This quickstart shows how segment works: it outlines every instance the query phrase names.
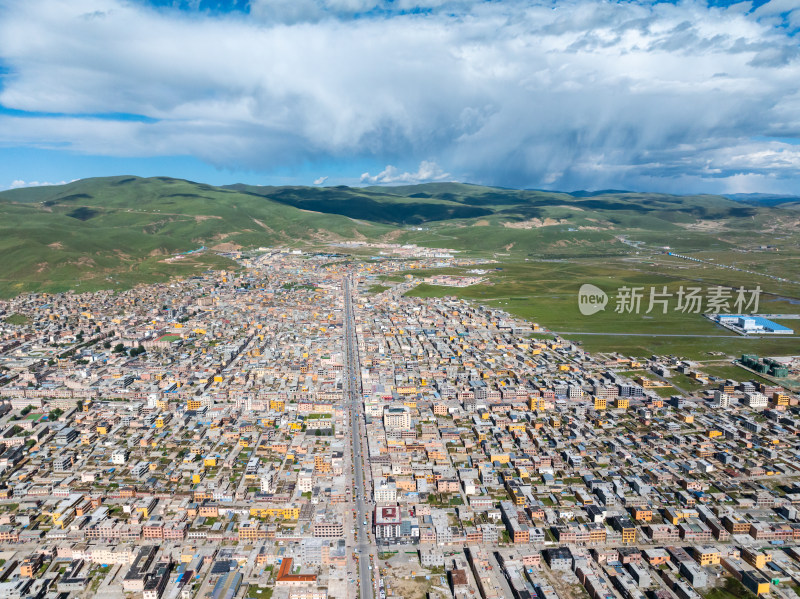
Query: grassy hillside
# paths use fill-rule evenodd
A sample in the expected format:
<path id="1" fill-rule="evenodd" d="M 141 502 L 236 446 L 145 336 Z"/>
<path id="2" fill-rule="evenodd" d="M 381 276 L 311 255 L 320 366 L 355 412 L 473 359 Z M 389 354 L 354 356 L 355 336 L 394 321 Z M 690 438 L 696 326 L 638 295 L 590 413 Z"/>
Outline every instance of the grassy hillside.
<path id="1" fill-rule="evenodd" d="M 636 250 L 621 237 L 646 243 L 650 248 L 668 246 L 678 251 L 726 252 L 775 243 L 797 249 L 795 235 L 800 219 L 797 209 L 746 204 L 718 196 L 675 196 L 612 191 L 565 193 L 494 188 L 456 183 L 356 188 L 259 187 L 240 184 L 220 187 L 165 177 L 147 178 L 125 176 L 82 180 L 60 186 L 19 189 L 0 193 L 0 250 L 5 266 L 0 275 L 0 295 L 7 296 L 26 291 L 123 287 L 211 267 L 233 267 L 231 262 L 211 252 L 195 254 L 179 262 L 164 262 L 170 255 L 202 247 L 224 250 L 270 245 L 318 245 L 345 239 L 382 240 L 466 250 L 487 255 L 507 252 L 520 258 L 614 257 L 628 255 Z M 764 261 L 764 269 L 791 269 L 792 261 Z"/>
<path id="2" fill-rule="evenodd" d="M 575 195 L 555 192 L 493 188 L 456 183 L 431 183 L 411 186 L 354 188 L 342 187 L 317 188 L 295 187 L 264 187 L 236 185 L 225 188 L 256 195 L 296 207 L 396 225 L 418 224 L 449 220 L 470 219 L 492 216 L 509 223 L 548 218 L 562 220 L 577 226 L 598 226 L 598 215 L 604 216 L 601 223 L 608 225 L 653 227 L 661 223 L 690 223 L 698 220 L 709 220 L 745 218 L 758 214 L 758 209 L 718 196 L 675 196 L 626 192 L 591 194 L 579 193 Z"/>
<path id="3" fill-rule="evenodd" d="M 420 196 L 395 194 L 379 188 L 370 188 L 364 189 L 344 187 L 315 188 L 299 187 L 259 187 L 243 185 L 233 185 L 225 188 L 239 191 L 294 207 L 303 209 L 347 216 L 351 218 L 395 225 L 416 225 L 428 222 L 482 217 L 493 213 L 489 209 L 468 205 L 449 198 L 436 198 L 425 195 Z"/>
<path id="4" fill-rule="evenodd" d="M 210 267 L 233 266 L 231 262 L 210 253 L 194 255 L 179 262 L 167 263 L 163 260 L 171 255 L 204 246 L 224 250 L 272 244 L 296 244 L 300 240 L 315 241 L 375 237 L 387 232 L 385 226 L 357 222 L 348 218 L 301 211 L 263 198 L 181 180 L 162 178 L 115 177 L 77 181 L 68 185 L 14 190 L 0 194 L 0 252 L 4 259 L 4 268 L 0 275 L 0 295 L 7 296 L 26 291 L 125 287 L 141 282 L 160 280 L 172 275 L 186 274 Z"/>

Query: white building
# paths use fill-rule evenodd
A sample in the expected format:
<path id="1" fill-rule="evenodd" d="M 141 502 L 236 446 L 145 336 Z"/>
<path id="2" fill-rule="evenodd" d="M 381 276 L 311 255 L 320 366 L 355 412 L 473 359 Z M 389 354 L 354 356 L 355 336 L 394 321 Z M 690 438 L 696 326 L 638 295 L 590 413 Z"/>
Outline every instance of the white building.
<path id="1" fill-rule="evenodd" d="M 768 404 L 768 400 L 767 396 L 759 392 L 748 392 L 744 394 L 745 401 L 748 407 L 753 408 L 765 408 Z"/>
<path id="2" fill-rule="evenodd" d="M 111 458 L 112 463 L 116 465 L 124 465 L 127 461 L 129 457 L 130 453 L 127 449 L 120 449 L 113 452 Z"/>
<path id="3" fill-rule="evenodd" d="M 298 475 L 297 482 L 297 486 L 301 493 L 310 492 L 312 491 L 314 482 L 314 474 L 313 470 L 306 468 L 301 471 Z"/>
<path id="4" fill-rule="evenodd" d="M 273 493 L 275 490 L 277 480 L 277 472 L 270 464 L 269 468 L 262 469 L 259 473 L 260 489 L 261 493 Z"/>
<path id="5" fill-rule="evenodd" d="M 386 431 L 399 430 L 410 430 L 411 426 L 411 418 L 409 408 L 406 406 L 397 406 L 384 409 L 384 427 Z"/>
<path id="6" fill-rule="evenodd" d="M 374 493 L 375 502 L 379 504 L 384 503 L 392 503 L 396 502 L 397 495 L 396 484 L 392 482 L 392 483 L 383 480 L 375 486 Z"/>

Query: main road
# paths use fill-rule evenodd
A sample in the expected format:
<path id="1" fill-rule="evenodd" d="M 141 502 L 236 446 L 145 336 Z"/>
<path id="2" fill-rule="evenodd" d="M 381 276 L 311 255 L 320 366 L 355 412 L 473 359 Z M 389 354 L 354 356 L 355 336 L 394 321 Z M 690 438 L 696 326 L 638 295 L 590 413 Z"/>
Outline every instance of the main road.
<path id="1" fill-rule="evenodd" d="M 371 513 L 366 498 L 369 491 L 365 484 L 365 475 L 362 451 L 364 437 L 361 426 L 364 419 L 363 412 L 364 405 L 361 392 L 361 378 L 358 349 L 355 332 L 354 312 L 350 288 L 351 282 L 349 277 L 344 277 L 344 291 L 345 364 L 344 366 L 346 401 L 350 411 L 351 424 L 350 431 L 353 448 L 353 462 L 354 486 L 353 493 L 356 509 L 355 531 L 356 549 L 359 559 L 359 570 L 361 599 L 373 599 L 374 595 L 371 566 L 378 563 L 374 560 L 374 546 L 369 539 L 370 524 L 372 520 Z M 379 572 L 373 572 L 377 577 Z"/>

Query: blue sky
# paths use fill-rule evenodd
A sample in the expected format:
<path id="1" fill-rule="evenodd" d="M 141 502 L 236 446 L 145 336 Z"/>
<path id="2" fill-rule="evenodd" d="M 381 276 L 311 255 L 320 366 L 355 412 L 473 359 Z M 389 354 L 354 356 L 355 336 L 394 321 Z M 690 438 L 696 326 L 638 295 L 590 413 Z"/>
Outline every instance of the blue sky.
<path id="1" fill-rule="evenodd" d="M 0 189 L 115 174 L 168 175 L 212 183 L 301 184 L 392 184 L 452 180 L 516 187 L 563 189 L 619 188 L 676 192 L 751 192 L 798 193 L 800 186 L 800 4 L 795 0 L 676 0 L 667 2 L 575 0 L 95 0 L 0 0 Z"/>

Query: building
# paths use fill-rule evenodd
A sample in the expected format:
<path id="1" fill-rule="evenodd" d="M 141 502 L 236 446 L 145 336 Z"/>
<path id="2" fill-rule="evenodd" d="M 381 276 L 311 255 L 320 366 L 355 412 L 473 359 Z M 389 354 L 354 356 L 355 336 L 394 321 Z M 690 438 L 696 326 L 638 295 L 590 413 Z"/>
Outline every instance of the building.
<path id="1" fill-rule="evenodd" d="M 397 500 L 397 490 L 396 483 L 387 481 L 383 479 L 374 487 L 374 496 L 376 504 L 395 503 Z"/>
<path id="2" fill-rule="evenodd" d="M 386 431 L 403 431 L 411 429 L 411 420 L 410 411 L 407 406 L 395 406 L 384 409 L 384 427 Z"/>
<path id="3" fill-rule="evenodd" d="M 560 547 L 558 548 L 549 548 L 544 550 L 543 553 L 545 560 L 549 567 L 554 570 L 563 570 L 567 571 L 571 570 L 572 564 L 572 553 L 568 547 Z"/>
<path id="4" fill-rule="evenodd" d="M 380 539 L 389 541 L 401 538 L 401 522 L 402 520 L 399 506 L 379 506 L 375 508 L 375 516 L 374 527 L 376 540 Z"/>
<path id="5" fill-rule="evenodd" d="M 714 407 L 721 408 L 726 408 L 730 407 L 730 395 L 720 390 L 714 390 L 714 399 L 713 403 Z"/>

